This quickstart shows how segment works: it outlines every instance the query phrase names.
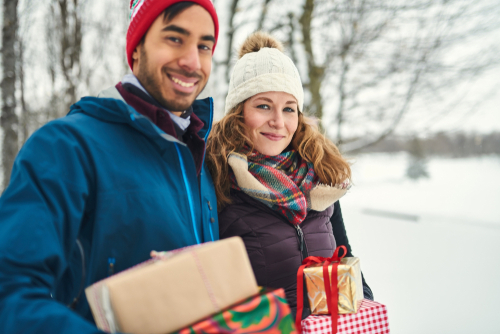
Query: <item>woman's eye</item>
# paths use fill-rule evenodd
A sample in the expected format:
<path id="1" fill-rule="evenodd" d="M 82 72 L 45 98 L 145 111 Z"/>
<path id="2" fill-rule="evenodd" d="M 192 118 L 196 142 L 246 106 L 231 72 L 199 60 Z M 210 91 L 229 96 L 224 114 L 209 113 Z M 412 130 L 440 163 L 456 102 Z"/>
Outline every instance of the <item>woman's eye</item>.
<path id="1" fill-rule="evenodd" d="M 292 108 L 288 107 L 287 107 L 282 111 L 293 113 L 296 111 Z"/>
<path id="2" fill-rule="evenodd" d="M 257 108 L 269 110 L 270 108 L 268 105 L 264 104 L 260 105 L 258 105 Z"/>

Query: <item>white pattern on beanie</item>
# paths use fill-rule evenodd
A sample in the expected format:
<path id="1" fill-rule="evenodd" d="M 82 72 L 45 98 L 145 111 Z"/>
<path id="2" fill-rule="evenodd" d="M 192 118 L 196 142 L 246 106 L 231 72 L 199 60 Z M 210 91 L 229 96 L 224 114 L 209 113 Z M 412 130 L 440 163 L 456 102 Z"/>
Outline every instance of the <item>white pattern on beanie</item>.
<path id="1" fill-rule="evenodd" d="M 138 12 L 141 6 L 144 4 L 144 0 L 134 0 L 131 2 L 130 9 L 129 19 L 132 20 Z"/>
<path id="2" fill-rule="evenodd" d="M 304 94 L 299 72 L 291 59 L 276 48 L 263 47 L 257 52 L 250 52 L 241 57 L 235 65 L 230 80 L 228 94 L 226 98 L 225 114 L 241 102 L 259 93 L 274 91 L 283 92 L 290 94 L 296 98 L 299 110 L 303 112 Z"/>

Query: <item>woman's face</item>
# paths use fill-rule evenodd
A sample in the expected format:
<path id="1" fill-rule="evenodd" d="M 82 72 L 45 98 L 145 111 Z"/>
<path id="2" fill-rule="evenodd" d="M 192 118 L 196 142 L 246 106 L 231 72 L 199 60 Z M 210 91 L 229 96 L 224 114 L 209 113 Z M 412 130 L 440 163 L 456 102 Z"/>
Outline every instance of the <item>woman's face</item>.
<path id="1" fill-rule="evenodd" d="M 298 126 L 298 109 L 297 100 L 290 94 L 282 92 L 265 92 L 253 96 L 245 101 L 243 108 L 244 123 L 247 126 L 246 135 L 250 137 L 254 145 L 254 149 L 262 154 L 272 156 L 280 154 L 289 145 Z"/>

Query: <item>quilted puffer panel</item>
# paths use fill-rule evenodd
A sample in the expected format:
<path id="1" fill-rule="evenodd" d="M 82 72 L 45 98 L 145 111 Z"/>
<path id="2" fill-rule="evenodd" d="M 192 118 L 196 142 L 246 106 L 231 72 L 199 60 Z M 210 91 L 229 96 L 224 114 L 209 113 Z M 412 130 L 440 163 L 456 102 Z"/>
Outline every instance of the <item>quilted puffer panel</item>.
<path id="1" fill-rule="evenodd" d="M 220 238 L 227 238 L 233 236 L 239 236 L 243 238 L 258 284 L 262 286 L 273 288 L 284 288 L 289 303 L 292 308 L 296 308 L 296 272 L 302 261 L 302 255 L 299 248 L 299 241 L 295 227 L 282 216 L 262 203 L 239 191 L 231 192 L 233 202 L 219 213 Z M 304 233 L 308 254 L 312 256 L 322 256 L 326 257 L 332 255 L 336 245 L 329 220 L 333 212 L 333 205 L 322 212 L 310 211 L 305 219 L 300 225 Z"/>

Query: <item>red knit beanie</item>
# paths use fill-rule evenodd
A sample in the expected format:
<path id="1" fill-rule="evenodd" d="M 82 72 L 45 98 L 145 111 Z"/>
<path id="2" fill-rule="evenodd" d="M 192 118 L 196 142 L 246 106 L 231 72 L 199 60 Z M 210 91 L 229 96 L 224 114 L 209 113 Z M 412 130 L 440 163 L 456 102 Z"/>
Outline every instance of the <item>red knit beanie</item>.
<path id="1" fill-rule="evenodd" d="M 215 46 L 217 42 L 219 26 L 216 12 L 213 4 L 211 0 L 130 0 L 130 21 L 126 38 L 126 50 L 128 63 L 131 69 L 133 64 L 132 55 L 134 50 L 155 19 L 167 8 L 176 3 L 186 1 L 195 3 L 203 7 L 211 16 L 214 22 L 215 34 L 215 43 L 211 53 L 215 50 Z"/>

